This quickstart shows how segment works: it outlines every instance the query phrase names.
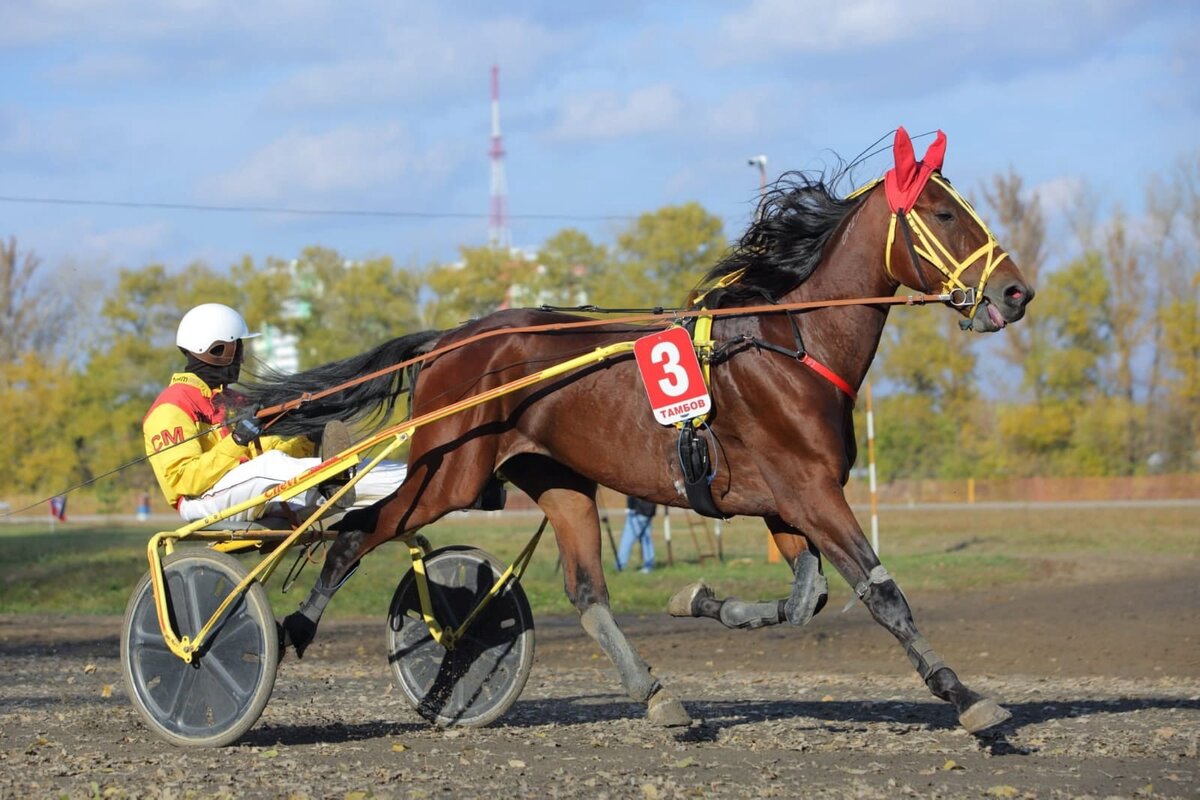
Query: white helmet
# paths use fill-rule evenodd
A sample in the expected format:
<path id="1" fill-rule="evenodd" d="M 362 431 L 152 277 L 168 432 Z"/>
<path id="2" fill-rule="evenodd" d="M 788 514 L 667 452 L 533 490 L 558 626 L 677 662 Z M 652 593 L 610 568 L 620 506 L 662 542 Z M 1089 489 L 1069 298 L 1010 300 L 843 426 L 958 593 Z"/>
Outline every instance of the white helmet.
<path id="1" fill-rule="evenodd" d="M 242 316 L 235 310 L 225 305 L 216 303 L 206 303 L 193 308 L 186 313 L 179 323 L 176 339 L 176 344 L 203 362 L 218 366 L 230 365 L 235 358 L 238 340 L 252 338 L 259 335 L 250 333 Z"/>

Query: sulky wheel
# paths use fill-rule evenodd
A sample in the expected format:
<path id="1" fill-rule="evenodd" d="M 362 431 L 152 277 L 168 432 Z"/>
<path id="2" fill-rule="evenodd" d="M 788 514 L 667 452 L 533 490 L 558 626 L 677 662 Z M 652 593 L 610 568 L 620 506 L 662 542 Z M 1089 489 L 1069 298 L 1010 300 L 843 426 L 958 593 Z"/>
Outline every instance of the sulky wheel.
<path id="1" fill-rule="evenodd" d="M 279 656 L 276 627 L 264 586 L 256 582 L 226 610 L 191 663 L 186 663 L 168 649 L 159 626 L 149 572 L 137 585 L 127 607 L 121 638 L 121 658 L 129 697 L 147 724 L 158 735 L 175 745 L 220 747 L 238 739 L 259 719 L 273 688 Z M 176 635 L 193 637 L 247 572 L 232 556 L 206 548 L 181 549 L 163 559 L 165 586 Z"/>
<path id="2" fill-rule="evenodd" d="M 479 727 L 493 722 L 508 710 L 523 690 L 533 661 L 534 629 L 531 610 L 518 580 L 512 580 L 483 610 L 460 640 L 449 650 L 434 641 L 422 617 L 415 574 L 411 569 L 400 581 L 390 606 L 388 620 L 388 659 L 404 695 L 421 716 L 437 725 Z M 435 616 L 444 629 L 455 629 L 485 595 L 507 567 L 485 551 L 463 547 L 448 547 L 433 552 L 423 560 Z"/>

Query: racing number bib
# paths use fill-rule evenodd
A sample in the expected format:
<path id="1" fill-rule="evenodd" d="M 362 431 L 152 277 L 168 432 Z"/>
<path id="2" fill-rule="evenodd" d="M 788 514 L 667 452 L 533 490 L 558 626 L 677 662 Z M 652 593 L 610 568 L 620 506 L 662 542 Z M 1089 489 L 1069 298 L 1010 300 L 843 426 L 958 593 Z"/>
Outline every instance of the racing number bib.
<path id="1" fill-rule="evenodd" d="M 664 331 L 643 337 L 635 342 L 634 353 L 654 417 L 660 424 L 667 425 L 706 414 L 711 408 L 711 401 L 689 333 L 683 327 L 673 327 Z"/>

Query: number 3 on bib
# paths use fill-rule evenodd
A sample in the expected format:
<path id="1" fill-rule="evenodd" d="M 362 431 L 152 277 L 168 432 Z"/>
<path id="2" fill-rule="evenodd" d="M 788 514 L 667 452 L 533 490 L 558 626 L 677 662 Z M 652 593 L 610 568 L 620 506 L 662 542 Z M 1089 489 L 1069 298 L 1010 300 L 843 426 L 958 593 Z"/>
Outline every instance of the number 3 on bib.
<path id="1" fill-rule="evenodd" d="M 711 409 L 711 402 L 699 363 L 688 332 L 682 327 L 673 327 L 662 332 L 643 337 L 635 342 L 634 353 L 654 418 L 661 424 L 668 425 L 705 414 Z"/>

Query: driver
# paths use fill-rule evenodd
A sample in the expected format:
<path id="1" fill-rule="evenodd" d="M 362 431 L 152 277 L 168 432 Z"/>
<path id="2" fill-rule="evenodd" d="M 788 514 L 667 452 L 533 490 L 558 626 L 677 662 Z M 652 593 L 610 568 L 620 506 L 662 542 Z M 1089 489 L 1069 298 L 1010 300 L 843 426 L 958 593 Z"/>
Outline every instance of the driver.
<path id="1" fill-rule="evenodd" d="M 239 379 L 246 339 L 259 335 L 250 333 L 241 314 L 224 304 L 206 303 L 189 310 L 179 323 L 175 342 L 187 360 L 183 371 L 175 374 L 153 403 L 143 421 L 144 448 L 166 500 L 188 521 L 203 519 L 251 499 L 299 475 L 350 447 L 353 441 L 344 422 L 330 422 L 323 432 L 319 457 L 315 443 L 306 437 L 285 438 L 263 435 L 257 419 L 238 407 L 236 393 L 226 388 Z M 337 502 L 341 509 L 368 507 L 398 489 L 408 469 L 404 463 L 382 461 Z M 316 509 L 329 485 L 322 485 L 282 502 L 259 504 L 227 518 L 236 521 L 249 521 L 267 514 L 301 515 Z"/>

